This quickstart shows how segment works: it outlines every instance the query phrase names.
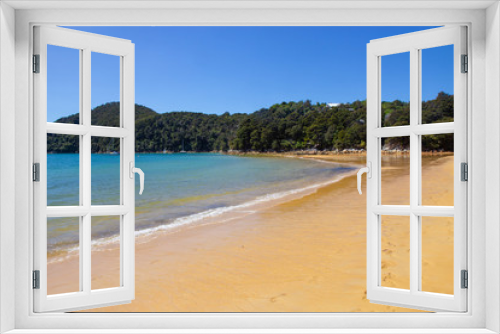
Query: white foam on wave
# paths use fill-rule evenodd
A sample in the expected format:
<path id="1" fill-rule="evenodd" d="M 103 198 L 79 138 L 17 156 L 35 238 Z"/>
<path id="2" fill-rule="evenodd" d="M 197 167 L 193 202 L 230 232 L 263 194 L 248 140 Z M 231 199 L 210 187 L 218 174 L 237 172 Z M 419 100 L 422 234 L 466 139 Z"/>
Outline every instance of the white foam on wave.
<path id="1" fill-rule="evenodd" d="M 79 246 L 75 246 L 68 248 L 55 248 L 52 250 L 53 252 L 60 251 L 64 252 L 66 254 L 62 256 L 55 256 L 48 259 L 48 263 L 59 262 L 63 261 L 74 256 L 79 255 Z M 101 238 L 91 241 L 91 245 L 92 251 L 98 250 L 94 248 L 100 247 L 107 246 L 114 244 L 119 244 L 120 240 L 120 235 L 114 235 L 107 237 Z"/>

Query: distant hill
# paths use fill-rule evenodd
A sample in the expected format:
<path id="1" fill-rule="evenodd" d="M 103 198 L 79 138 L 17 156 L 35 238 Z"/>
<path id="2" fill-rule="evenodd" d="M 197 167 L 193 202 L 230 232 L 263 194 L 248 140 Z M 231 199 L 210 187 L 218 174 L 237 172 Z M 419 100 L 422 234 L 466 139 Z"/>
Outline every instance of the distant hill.
<path id="1" fill-rule="evenodd" d="M 136 129 L 136 152 L 156 152 L 166 150 L 176 152 L 183 150 L 200 152 L 236 150 L 247 151 L 283 151 L 307 149 L 362 149 L 366 147 L 366 101 L 357 101 L 332 107 L 324 103 L 313 104 L 309 101 L 285 102 L 261 109 L 251 114 L 232 114 L 226 113 L 219 115 L 180 111 L 160 114 L 147 107 L 139 105 L 135 105 Z M 424 123 L 446 122 L 453 121 L 453 95 L 440 92 L 436 98 L 422 103 L 422 118 Z M 382 103 L 382 126 L 409 125 L 409 102 L 396 101 Z M 92 109 L 92 125 L 119 126 L 119 102 L 110 102 Z M 61 135 L 48 135 L 48 151 L 57 153 L 78 152 L 78 137 Z M 423 150 L 453 150 L 453 135 L 432 135 L 423 137 Z M 92 153 L 119 151 L 119 141 L 112 138 L 92 138 Z M 409 138 L 390 138 L 383 141 L 385 149 L 407 149 L 409 145 Z M 55 122 L 79 124 L 79 119 L 77 114 L 59 119 Z"/>
<path id="2" fill-rule="evenodd" d="M 119 102 L 110 102 L 94 108 L 91 112 L 91 124 L 93 125 L 118 127 L 120 123 L 119 114 L 120 116 L 120 107 Z M 54 153 L 75 153 L 79 151 L 79 139 L 77 136 L 63 135 L 48 134 L 47 139 L 47 151 Z M 119 151 L 119 140 L 113 138 L 99 137 L 93 137 L 91 141 L 93 154 L 95 153 Z M 153 110 L 144 106 L 135 104 L 135 122 L 159 115 Z M 79 114 L 74 114 L 69 116 L 58 119 L 55 123 L 79 124 Z"/>
<path id="3" fill-rule="evenodd" d="M 110 126 L 119 127 L 119 106 L 119 102 L 110 102 L 99 106 L 95 108 L 91 111 L 91 124 L 94 125 L 106 126 Z M 152 116 L 158 115 L 155 111 L 147 107 L 141 105 L 135 104 L 135 117 L 136 121 L 147 117 Z M 55 121 L 58 123 L 79 124 L 79 114 L 74 114 L 69 116 L 61 118 Z"/>

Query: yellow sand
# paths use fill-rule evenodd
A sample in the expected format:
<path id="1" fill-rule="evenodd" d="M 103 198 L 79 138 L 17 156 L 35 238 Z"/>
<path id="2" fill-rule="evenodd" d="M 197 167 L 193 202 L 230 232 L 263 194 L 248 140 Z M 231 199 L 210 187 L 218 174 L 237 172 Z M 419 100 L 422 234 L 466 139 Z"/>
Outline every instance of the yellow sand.
<path id="1" fill-rule="evenodd" d="M 162 234 L 151 240 L 140 239 L 136 247 L 136 299 L 130 304 L 92 310 L 110 312 L 394 312 L 411 310 L 374 304 L 366 300 L 366 199 L 357 193 L 355 175 L 320 189 L 312 194 L 252 213 L 232 221 L 189 228 Z M 425 218 L 423 230 L 423 288 L 428 291 L 452 293 L 453 248 L 453 221 L 447 218 Z M 384 286 L 409 287 L 409 260 L 408 217 L 384 217 L 382 229 L 382 280 Z M 453 157 L 424 157 L 423 179 L 424 195 L 437 204 L 448 203 L 453 195 Z M 401 204 L 407 200 L 408 192 L 404 185 L 408 180 L 408 158 L 384 157 L 383 186 L 385 204 Z M 116 281 L 118 266 L 116 250 L 95 251 L 93 266 L 93 287 L 107 287 Z M 69 260 L 49 265 L 49 291 L 56 292 L 70 290 L 69 268 L 77 268 L 76 260 Z M 316 158 L 346 162 L 362 163 L 365 158 L 328 156 Z"/>

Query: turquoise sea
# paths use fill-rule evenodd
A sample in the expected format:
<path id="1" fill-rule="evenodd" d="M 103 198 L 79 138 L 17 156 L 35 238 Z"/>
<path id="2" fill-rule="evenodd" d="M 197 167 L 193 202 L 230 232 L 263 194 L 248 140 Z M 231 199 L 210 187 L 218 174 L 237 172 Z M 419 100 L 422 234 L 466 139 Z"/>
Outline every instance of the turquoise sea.
<path id="1" fill-rule="evenodd" d="M 273 202 L 294 194 L 299 194 L 305 190 L 312 190 L 323 184 L 333 182 L 343 174 L 352 172 L 355 167 L 309 159 L 240 156 L 211 153 L 178 153 L 174 154 L 136 154 L 136 166 L 142 169 L 146 175 L 144 195 L 137 194 L 140 186 L 136 176 L 136 234 L 145 234 L 197 223 L 204 219 L 221 217 L 227 213 L 238 210 L 250 210 L 257 205 Z M 47 191 L 47 206 L 79 205 L 79 154 L 48 154 Z M 116 154 L 92 154 L 92 205 L 117 205 L 120 200 L 120 173 L 119 168 L 120 156 Z M 78 218 L 49 218 L 48 223 L 48 255 L 55 255 L 75 247 L 78 241 Z M 92 217 L 92 235 L 93 243 L 101 243 L 106 240 L 111 240 L 119 233 L 119 220 L 115 217 Z"/>

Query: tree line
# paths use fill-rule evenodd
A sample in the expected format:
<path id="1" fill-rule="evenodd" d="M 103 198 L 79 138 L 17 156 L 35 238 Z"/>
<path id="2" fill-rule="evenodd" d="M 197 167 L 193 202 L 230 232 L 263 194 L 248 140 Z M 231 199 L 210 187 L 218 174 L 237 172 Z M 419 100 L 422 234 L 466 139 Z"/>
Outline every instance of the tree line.
<path id="1" fill-rule="evenodd" d="M 311 149 L 324 150 L 366 149 L 366 101 L 358 101 L 333 106 L 323 103 L 314 104 L 308 101 L 285 102 L 261 109 L 251 114 L 235 113 L 225 113 L 220 115 L 188 112 L 171 112 L 160 114 L 147 107 L 139 105 L 135 105 L 136 121 L 136 152 L 187 151 L 203 152 L 236 150 L 243 151 L 286 151 Z M 440 91 L 436 98 L 422 103 L 422 120 L 423 124 L 453 121 L 453 96 Z M 396 100 L 382 103 L 382 126 L 394 126 L 409 125 L 410 103 Z M 110 102 L 92 109 L 92 125 L 113 126 L 120 126 L 120 106 L 118 102 Z M 47 144 L 47 152 L 62 153 L 78 152 L 79 140 L 78 136 L 56 135 L 48 135 Z M 453 135 L 430 135 L 422 137 L 422 147 L 424 151 L 436 150 L 453 151 Z M 92 138 L 92 153 L 100 153 L 119 151 L 120 140 L 111 138 Z M 383 143 L 385 149 L 409 149 L 409 138 L 386 138 Z M 76 114 L 56 120 L 56 122 L 78 124 L 80 115 Z"/>

